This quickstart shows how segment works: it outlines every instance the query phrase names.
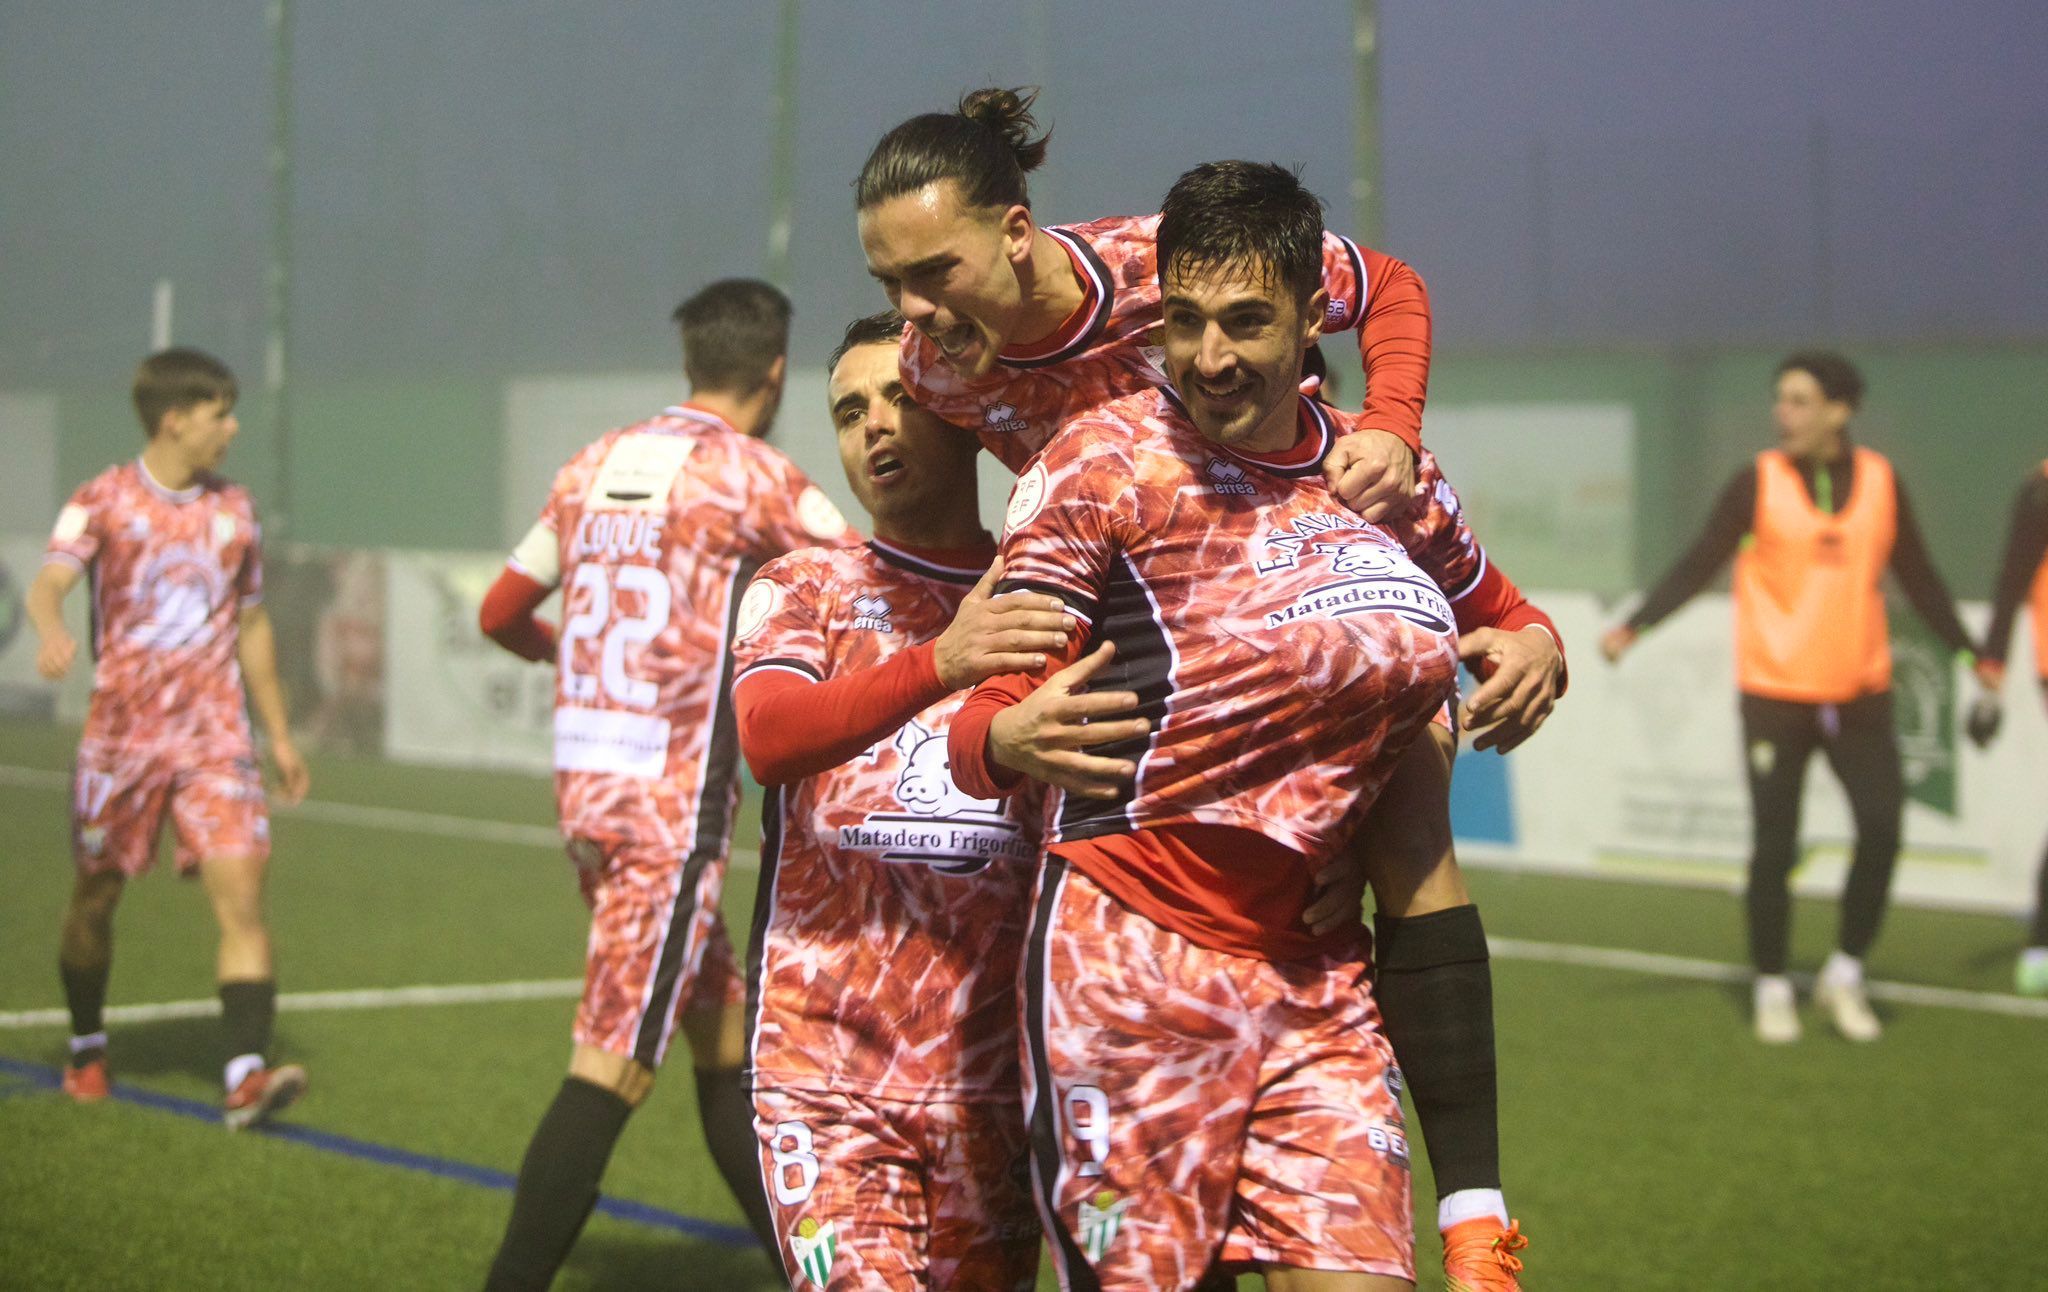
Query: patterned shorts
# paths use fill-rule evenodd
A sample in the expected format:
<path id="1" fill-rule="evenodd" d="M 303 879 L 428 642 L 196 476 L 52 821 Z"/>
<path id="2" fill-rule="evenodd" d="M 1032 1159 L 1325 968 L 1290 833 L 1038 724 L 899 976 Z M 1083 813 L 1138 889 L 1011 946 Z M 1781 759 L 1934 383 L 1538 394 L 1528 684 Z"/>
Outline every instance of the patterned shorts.
<path id="1" fill-rule="evenodd" d="M 890 1100 L 837 1093 L 760 1089 L 755 1092 L 756 1128 L 763 1145 L 763 1170 L 790 1286 L 831 1290 L 919 1288 L 1028 1292 L 1036 1285 L 1040 1233 L 1028 1186 L 1024 1121 L 1016 1103 L 931 1103 Z"/>
<path id="2" fill-rule="evenodd" d="M 593 910 L 583 993 L 574 1026 L 574 1043 L 633 1058 L 650 1069 L 659 1067 L 682 1015 L 744 1004 L 744 984 L 718 907 L 727 862 L 721 857 L 686 863 L 673 849 L 576 839 L 569 845 L 584 896 Z"/>
<path id="3" fill-rule="evenodd" d="M 116 870 L 132 879 L 153 867 L 163 824 L 168 814 L 176 837 L 175 864 L 181 876 L 193 873 L 202 859 L 246 856 L 267 859 L 270 851 L 269 825 L 263 788 L 255 762 L 247 757 L 193 760 L 175 750 L 131 751 L 88 741 L 80 746 L 73 779 L 72 838 L 75 864 L 82 874 L 98 874 Z"/>
<path id="4" fill-rule="evenodd" d="M 1370 994 L 1365 950 L 1276 964 L 1203 948 L 1122 907 L 1083 874 L 1052 857 L 1040 884 L 1025 973 L 1025 1077 L 1035 1194 L 1065 1286 L 1110 1289 L 1191 1289 L 1215 1261 L 1352 1271 L 1413 1279 L 1413 1214 L 1398 1073 Z"/>

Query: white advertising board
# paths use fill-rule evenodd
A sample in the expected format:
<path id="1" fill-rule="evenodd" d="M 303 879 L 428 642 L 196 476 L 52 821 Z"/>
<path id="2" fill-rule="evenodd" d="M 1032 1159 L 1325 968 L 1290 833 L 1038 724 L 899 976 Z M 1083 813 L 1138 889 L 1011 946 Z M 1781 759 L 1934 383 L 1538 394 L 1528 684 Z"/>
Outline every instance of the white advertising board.
<path id="1" fill-rule="evenodd" d="M 394 760 L 547 772 L 552 765 L 553 668 L 516 658 L 483 636 L 477 624 L 482 597 L 504 566 L 503 554 L 391 552 L 387 558 L 385 753 Z M 557 618 L 552 604 L 541 613 Z"/>
<path id="2" fill-rule="evenodd" d="M 1453 806 L 1462 859 L 1487 864 L 1737 885 L 1747 864 L 1750 818 L 1734 683 L 1730 607 L 1726 596 L 1702 597 L 1645 636 L 1617 668 L 1598 657 L 1597 638 L 1615 617 L 1586 593 L 1531 593 L 1554 618 L 1572 649 L 1571 688 L 1540 735 L 1507 758 L 1467 751 L 1459 760 Z M 1924 793 L 1909 802 L 1894 892 L 1901 901 L 2019 912 L 2033 901 L 2035 871 L 2048 830 L 2048 721 L 2037 689 L 2017 675 L 2007 686 L 2005 728 L 1990 750 L 1980 751 L 1963 739 L 1909 757 L 1909 783 L 1930 759 L 1952 759 L 1953 793 Z M 1798 891 L 1828 895 L 1839 891 L 1852 834 L 1847 803 L 1823 757 L 1809 766 L 1802 832 L 1806 856 L 1794 880 Z M 1954 664 L 1953 690 L 1967 703 L 1972 686 Z M 1983 623 L 1982 606 L 1964 609 L 1971 626 Z M 1920 800 L 1947 798 L 1953 810 Z"/>

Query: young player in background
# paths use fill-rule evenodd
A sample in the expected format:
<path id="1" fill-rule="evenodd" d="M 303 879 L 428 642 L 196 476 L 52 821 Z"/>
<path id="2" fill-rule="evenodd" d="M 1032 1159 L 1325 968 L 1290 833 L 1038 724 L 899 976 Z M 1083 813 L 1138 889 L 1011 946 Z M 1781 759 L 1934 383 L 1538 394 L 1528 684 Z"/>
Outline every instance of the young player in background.
<path id="1" fill-rule="evenodd" d="M 262 606 L 261 530 L 248 492 L 214 473 L 237 433 L 237 382 L 223 363 L 201 351 L 179 348 L 152 354 L 139 367 L 131 393 L 148 440 L 138 460 L 108 469 L 78 490 L 60 514 L 25 605 L 40 640 L 37 668 L 47 679 L 62 679 L 75 661 L 76 644 L 62 621 L 62 600 L 84 575 L 90 575 L 95 659 L 93 689 L 75 772 L 72 823 L 76 877 L 63 925 L 59 967 L 74 1030 L 63 1089 L 81 1103 L 105 1098 L 109 1090 L 103 1011 L 111 962 L 113 916 L 126 881 L 153 866 L 165 818 L 174 826 L 177 871 L 201 877 L 220 928 L 217 969 L 227 1047 L 223 1121 L 233 1130 L 259 1122 L 290 1104 L 306 1087 L 299 1065 L 267 1066 L 276 999 L 271 941 L 262 906 L 270 844 L 267 813 L 244 703 L 244 683 L 265 731 L 287 803 L 303 799 L 310 776 L 292 741 L 277 673 L 273 629 Z"/>
<path id="2" fill-rule="evenodd" d="M 800 470 L 764 443 L 784 388 L 790 303 L 775 287 L 749 279 L 709 284 L 677 309 L 691 400 L 595 441 L 562 468 L 536 526 L 516 548 L 481 609 L 482 631 L 521 657 L 558 665 L 554 762 L 560 825 L 593 919 L 569 1072 L 523 1158 L 508 1228 L 489 1275 L 490 1289 L 546 1288 L 595 1204 L 602 1172 L 631 1111 L 645 1098 L 678 1025 L 691 1044 L 703 1128 L 715 1162 L 767 1248 L 775 1247 L 761 1190 L 751 1112 L 740 1077 L 742 984 L 718 909 L 738 791 L 729 648 L 741 593 L 759 566 L 793 549 L 852 542 L 840 513 Z M 532 613 L 556 586 L 565 589 L 560 631 Z"/>
<path id="3" fill-rule="evenodd" d="M 1997 729 L 1997 694 L 2002 684 L 2008 647 L 2017 610 L 2023 602 L 2029 607 L 2035 646 L 2035 663 L 2044 698 L 2048 700 L 2048 461 L 2019 491 L 2014 505 L 2005 552 L 1994 593 L 1992 615 L 1980 653 L 1987 693 L 1972 716 L 1971 734 L 1981 744 L 1988 743 Z M 2015 972 L 2016 990 L 2030 996 L 2048 996 L 2048 851 L 2044 851 L 2039 871 L 2035 909 Z"/>
<path id="4" fill-rule="evenodd" d="M 924 1287 L 1023 1292 L 1035 1285 L 1039 1232 L 1022 1165 L 1015 985 L 1043 818 L 1038 794 L 977 801 L 954 789 L 945 755 L 948 725 L 967 688 L 993 674 L 1033 668 L 1067 644 L 1069 622 L 1054 599 L 1026 592 L 990 599 L 994 541 L 979 522 L 975 443 L 908 400 L 895 365 L 902 318 L 892 312 L 855 321 L 829 365 L 828 401 L 847 480 L 871 517 L 874 538 L 863 548 L 798 552 L 765 566 L 744 598 L 735 643 L 740 746 L 767 793 L 751 967 L 748 1056 L 764 1167 L 792 1286 L 825 1288 Z"/>
<path id="5" fill-rule="evenodd" d="M 1035 1180 L 1063 1282 L 1070 1287 L 1191 1288 L 1212 1262 L 1260 1266 L 1274 1289 L 1402 1287 L 1413 1279 L 1407 1155 L 1392 1061 L 1371 995 L 1369 941 L 1356 923 L 1320 934 L 1302 922 L 1316 871 L 1339 854 L 1412 741 L 1454 691 L 1455 612 L 1392 534 L 1349 511 L 1323 481 L 1322 462 L 1336 438 L 1334 415 L 1296 391 L 1328 302 L 1319 282 L 1320 204 L 1280 167 L 1214 162 L 1180 177 L 1160 217 L 1167 388 L 1126 396 L 1068 424 L 1020 479 L 1006 519 L 1003 587 L 1050 591 L 1087 627 L 1094 650 L 1057 671 L 984 682 L 953 722 L 954 780 L 970 795 L 1005 793 L 1023 774 L 1063 789 L 1027 952 L 1025 1021 Z M 1432 489 L 1424 526 L 1448 527 Z"/>
<path id="6" fill-rule="evenodd" d="M 990 89 L 966 95 L 957 111 L 916 116 L 891 130 L 871 153 L 855 186 L 862 239 L 872 273 L 910 317 L 900 364 L 913 398 L 979 437 L 1012 471 L 1021 470 L 1059 425 L 1110 399 L 1164 384 L 1158 330 L 1161 317 L 1154 216 L 1103 220 L 1070 227 L 1040 227 L 1032 220 L 1025 175 L 1045 159 L 1026 92 Z M 1390 1034 L 1408 1073 L 1441 1196 L 1440 1225 L 1447 1231 L 1492 1215 L 1507 1224 L 1500 1183 L 1489 968 L 1484 931 L 1449 849 L 1448 790 L 1452 742 L 1445 738 L 1417 746 L 1359 838 L 1372 874 L 1385 960 L 1383 994 Z M 1370 517 L 1385 517 L 1411 497 L 1429 350 L 1429 309 L 1420 279 L 1406 265 L 1325 232 L 1321 250 L 1327 326 L 1357 329 L 1369 388 L 1361 421 L 1375 432 L 1344 434 L 1323 468 L 1331 487 Z M 1460 714 L 1479 748 L 1512 749 L 1539 728 L 1565 684 L 1564 656 L 1545 616 L 1527 606 L 1515 619 L 1479 618 L 1459 650 L 1486 678 Z M 1440 846 L 1427 850 L 1391 833 L 1429 830 Z M 1399 863 L 1429 853 L 1450 865 L 1410 871 Z M 1463 1243 L 1446 1250 L 1455 1274 Z"/>
<path id="7" fill-rule="evenodd" d="M 1850 799 L 1856 842 L 1843 895 L 1838 947 L 1822 970 L 1814 995 L 1845 1038 L 1874 1042 L 1882 1033 L 1863 986 L 1863 959 L 1879 933 L 1900 841 L 1905 787 L 1892 715 L 1890 647 L 1881 579 L 1890 568 L 1923 619 L 1949 647 L 1967 658 L 1971 646 L 1928 553 L 1904 490 L 1885 456 L 1854 443 L 1848 428 L 1865 392 L 1861 376 L 1848 360 L 1829 351 L 1793 353 L 1777 367 L 1774 409 L 1780 446 L 1763 451 L 1725 487 L 1704 531 L 1624 624 L 1603 636 L 1602 651 L 1614 663 L 1649 628 L 1682 606 L 1733 555 L 1737 675 L 1753 817 L 1753 843 L 1746 894 L 1749 947 L 1755 971 L 1754 1022 L 1759 1040 L 1787 1044 L 1801 1035 L 1792 983 L 1786 975 L 1791 915 L 1789 880 L 1798 858 L 1798 827 L 1805 768 L 1815 750 L 1823 751 Z"/>

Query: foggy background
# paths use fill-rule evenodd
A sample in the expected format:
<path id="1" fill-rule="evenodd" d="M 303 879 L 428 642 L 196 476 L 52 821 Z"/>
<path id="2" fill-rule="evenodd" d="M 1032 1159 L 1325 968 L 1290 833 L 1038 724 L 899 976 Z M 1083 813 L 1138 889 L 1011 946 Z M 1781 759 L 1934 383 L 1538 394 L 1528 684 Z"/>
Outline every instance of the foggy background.
<path id="1" fill-rule="evenodd" d="M 768 265 L 778 5 L 296 2 L 290 6 L 290 443 L 282 445 L 264 387 L 275 59 L 264 3 L 69 6 L 13 0 L 0 9 L 0 431 L 19 470 L 0 492 L 0 530 L 40 532 L 63 493 L 140 441 L 124 398 L 132 365 L 149 346 L 154 284 L 174 284 L 174 340 L 216 351 L 242 375 L 244 434 L 228 464 L 291 539 L 325 544 L 496 549 L 538 508 L 538 485 L 569 447 L 683 392 L 667 312 L 696 284 Z M 1982 596 L 2010 491 L 2048 448 L 2035 404 L 2048 369 L 2048 97 L 2031 91 L 2048 47 L 2048 6 L 1821 0 L 1644 6 L 1616 1 L 1451 5 L 1389 0 L 1379 6 L 1385 250 L 1414 264 L 1432 289 L 1438 341 L 1432 414 L 1480 401 L 1588 401 L 1627 409 L 1625 523 L 1561 551 L 1528 549 L 1536 581 L 1620 594 L 1678 550 L 1724 476 L 1766 441 L 1770 365 L 1793 344 L 1839 343 L 1870 370 L 1866 433 L 1899 461 L 1951 581 Z M 815 370 L 846 320 L 884 304 L 859 260 L 848 186 L 869 146 L 893 122 L 983 84 L 1041 84 L 1052 158 L 1031 184 L 1042 222 L 1151 210 L 1178 171 L 1208 157 L 1243 156 L 1297 163 L 1340 229 L 1353 226 L 1354 73 L 1350 2 L 947 5 L 883 2 L 799 6 L 793 234 L 785 285 L 797 302 L 793 363 Z M 1524 540 L 1486 478 L 1565 451 L 1534 433 L 1461 440 L 1430 430 L 1508 563 Z M 800 372 L 777 439 L 844 500 L 813 372 Z"/>

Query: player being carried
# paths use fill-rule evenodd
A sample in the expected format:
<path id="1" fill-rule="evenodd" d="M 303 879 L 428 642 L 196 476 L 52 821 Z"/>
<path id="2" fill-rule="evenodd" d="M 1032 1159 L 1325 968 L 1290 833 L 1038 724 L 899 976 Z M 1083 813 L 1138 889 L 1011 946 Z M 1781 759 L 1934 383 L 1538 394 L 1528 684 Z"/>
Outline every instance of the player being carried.
<path id="1" fill-rule="evenodd" d="M 1020 480 L 1007 515 L 1002 588 L 1051 592 L 1085 625 L 1092 652 L 1058 671 L 984 682 L 952 722 L 949 751 L 957 785 L 977 797 L 1011 792 L 1025 776 L 1062 788 L 1034 912 L 1023 982 L 1034 1181 L 1065 1287 L 1193 1288 L 1219 1254 L 1226 1267 L 1260 1266 L 1274 1289 L 1401 1287 L 1414 1281 L 1409 1171 L 1393 1058 L 1372 999 L 1370 942 L 1355 922 L 1322 934 L 1302 922 L 1317 871 L 1339 855 L 1410 745 L 1454 692 L 1457 656 L 1453 607 L 1391 532 L 1353 513 L 1323 481 L 1335 415 L 1297 392 L 1303 357 L 1325 319 L 1319 202 L 1281 168 L 1229 161 L 1190 170 L 1169 192 L 1159 224 L 1167 388 L 1127 395 L 1067 424 Z"/>
<path id="2" fill-rule="evenodd" d="M 901 368 L 911 397 L 954 423 L 977 431 L 984 445 L 1013 471 L 1022 470 L 1060 425 L 1108 400 L 1164 384 L 1156 215 L 1041 228 L 1031 217 L 1025 174 L 1045 159 L 1025 91 L 986 89 L 966 95 L 957 111 L 916 116 L 892 129 L 870 154 L 855 185 L 861 236 L 870 271 L 911 321 L 902 341 Z M 1448 1272 L 1468 1282 L 1499 1279 L 1494 1243 L 1511 1229 L 1500 1187 L 1490 982 L 1484 931 L 1451 853 L 1447 790 L 1454 742 L 1447 731 L 1416 747 L 1358 839 L 1371 871 L 1382 951 L 1382 1003 L 1419 1112 L 1439 1191 Z M 1325 326 L 1356 330 L 1369 386 L 1363 412 L 1352 418 L 1319 470 L 1339 496 L 1372 519 L 1408 508 L 1421 467 L 1418 438 L 1429 356 L 1429 313 L 1421 280 L 1399 261 L 1324 231 L 1318 250 Z M 1541 725 L 1564 686 L 1564 660 L 1553 628 L 1490 566 L 1473 583 L 1449 587 L 1464 629 L 1458 648 L 1487 678 L 1460 714 L 1482 748 L 1512 749 Z M 1442 861 L 1417 872 L 1398 861 L 1426 855 Z"/>
<path id="3" fill-rule="evenodd" d="M 83 1103 L 109 1094 L 103 1012 L 111 960 L 113 916 L 126 881 L 152 867 L 166 816 L 175 830 L 177 871 L 201 876 L 220 929 L 217 969 L 227 1047 L 223 1122 L 235 1130 L 263 1120 L 292 1102 L 306 1087 L 303 1067 L 266 1065 L 276 1005 L 271 942 L 261 901 L 270 848 L 265 801 L 243 698 L 244 683 L 267 735 L 287 803 L 303 799 L 310 778 L 290 736 L 276 665 L 273 628 L 262 604 L 261 534 L 248 493 L 214 473 L 237 432 L 235 378 L 222 362 L 198 350 L 179 348 L 152 354 L 137 369 L 132 400 L 149 440 L 137 461 L 110 468 L 81 487 L 62 510 L 25 603 L 40 640 L 38 670 L 53 681 L 70 671 L 77 645 L 62 623 L 61 600 L 90 573 L 96 662 L 91 700 L 77 758 L 72 815 L 76 880 L 63 923 L 60 969 L 74 1034 L 63 1089 Z"/>
<path id="4" fill-rule="evenodd" d="M 487 1285 L 498 1290 L 548 1287 L 597 1198 L 600 1177 L 630 1112 L 644 1099 L 678 1025 L 691 1044 L 703 1129 L 715 1163 L 766 1247 L 774 1249 L 757 1168 L 751 1109 L 740 1077 L 742 984 L 718 909 L 737 797 L 738 750 L 729 699 L 731 630 L 742 590 L 760 565 L 791 550 L 854 541 L 836 508 L 801 471 L 759 439 L 769 431 L 784 387 L 790 303 L 770 284 L 731 279 L 706 286 L 676 310 L 692 399 L 593 442 L 561 469 L 537 524 L 519 545 L 482 606 L 482 630 L 525 659 L 556 662 L 555 759 L 559 822 L 593 918 L 569 1072 L 523 1158 L 510 1220 Z M 556 586 L 566 597 L 560 632 L 532 613 Z"/>

